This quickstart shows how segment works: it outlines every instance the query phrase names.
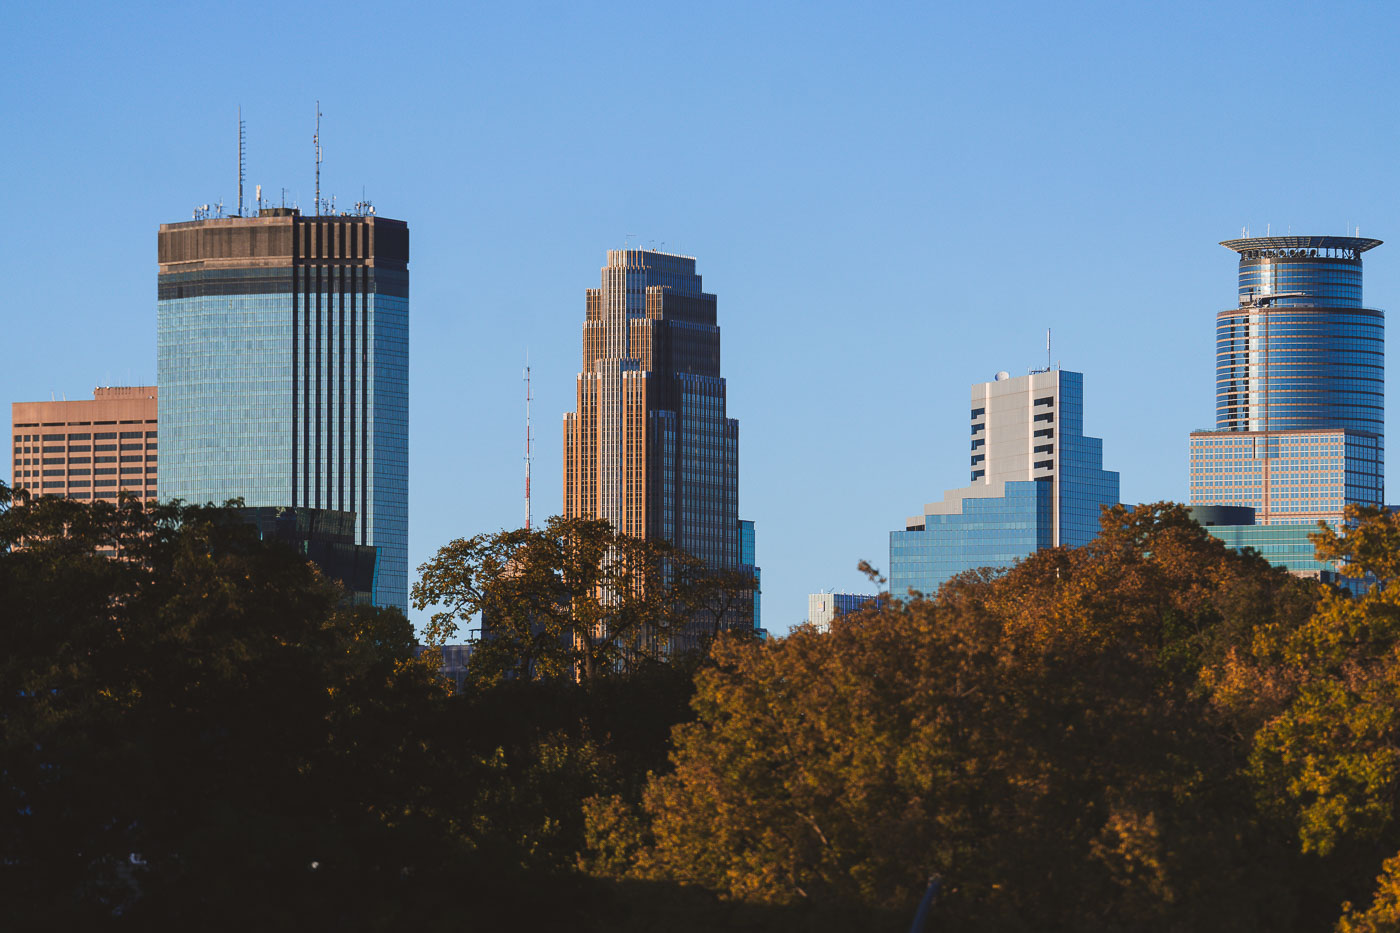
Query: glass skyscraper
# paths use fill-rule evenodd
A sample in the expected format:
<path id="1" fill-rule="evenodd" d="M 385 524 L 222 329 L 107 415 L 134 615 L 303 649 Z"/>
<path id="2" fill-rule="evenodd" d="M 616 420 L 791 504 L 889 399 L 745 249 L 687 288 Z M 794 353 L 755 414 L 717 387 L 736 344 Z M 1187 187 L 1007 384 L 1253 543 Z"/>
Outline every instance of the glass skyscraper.
<path id="1" fill-rule="evenodd" d="M 404 222 L 368 215 L 303 216 L 294 209 L 264 208 L 257 217 L 222 217 L 161 225 L 158 238 L 158 372 L 161 451 L 158 497 L 203 503 L 242 498 L 246 506 L 325 509 L 354 514 L 353 544 L 380 549 L 371 597 L 375 604 L 407 609 L 408 319 L 408 229 Z"/>
<path id="2" fill-rule="evenodd" d="M 1049 368 L 1016 378 L 1000 372 L 995 380 L 972 386 L 970 416 L 970 485 L 946 492 L 943 501 L 926 504 L 923 514 L 907 518 L 904 531 L 890 532 L 890 593 L 900 598 L 912 590 L 931 595 L 951 577 L 973 568 L 1006 568 L 1040 548 L 1087 545 L 1098 533 L 1101 507 L 1118 503 L 1119 475 L 1102 469 L 1102 440 L 1083 434 L 1083 376 L 1078 373 Z"/>
<path id="3" fill-rule="evenodd" d="M 637 537 L 667 540 L 715 569 L 753 567 L 752 526 L 742 528 L 738 515 L 738 421 L 727 416 L 725 379 L 721 376 L 716 296 L 704 291 L 695 258 L 646 250 L 609 250 L 599 288 L 586 290 L 582 366 L 576 382 L 576 410 L 563 416 L 564 516 L 608 519 L 617 530 Z"/>
<path id="4" fill-rule="evenodd" d="M 1348 503 L 1380 505 L 1383 501 L 1384 401 L 1384 314 L 1362 304 L 1362 253 L 1381 244 L 1379 240 L 1350 237 L 1286 237 L 1234 239 L 1221 244 L 1239 254 L 1238 306 L 1216 314 L 1216 430 L 1191 433 L 1191 504 L 1252 506 L 1260 525 L 1337 523 Z"/>

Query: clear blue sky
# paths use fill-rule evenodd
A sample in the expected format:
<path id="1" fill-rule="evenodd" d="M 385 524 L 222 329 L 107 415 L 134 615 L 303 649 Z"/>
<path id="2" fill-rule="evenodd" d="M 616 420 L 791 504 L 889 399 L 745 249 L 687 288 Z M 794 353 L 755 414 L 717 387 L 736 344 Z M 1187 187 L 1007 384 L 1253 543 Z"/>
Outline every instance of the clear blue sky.
<path id="1" fill-rule="evenodd" d="M 381 213 L 411 224 L 411 568 L 450 539 L 523 522 L 523 363 L 527 350 L 535 373 L 536 515 L 560 509 L 560 415 L 572 407 L 586 287 L 596 286 L 605 251 L 630 241 L 695 255 L 707 288 L 718 295 L 730 415 L 741 420 L 741 515 L 757 521 L 766 626 L 779 633 L 804 617 L 808 592 L 863 588 L 857 560 L 887 566 L 888 531 L 966 477 L 966 403 L 969 384 L 1043 363 L 1044 328 L 1054 327 L 1056 359 L 1086 374 L 1086 420 L 1130 502 L 1186 497 L 1187 432 L 1213 423 L 1213 313 L 1233 302 L 1235 261 L 1216 241 L 1250 232 L 1360 233 L 1391 241 L 1366 256 L 1367 304 L 1400 308 L 1400 216 L 1397 212 L 1397 11 L 1392 4 L 1171 3 L 662 4 L 105 4 L 16 4 L 0 69 L 0 177 L 5 195 L 2 402 L 84 396 L 97 384 L 155 381 L 156 225 L 187 219 L 196 203 L 236 200 L 236 106 L 248 121 L 248 184 L 310 204 L 314 100 L 323 102 L 323 189 L 345 206 L 366 192 Z"/>

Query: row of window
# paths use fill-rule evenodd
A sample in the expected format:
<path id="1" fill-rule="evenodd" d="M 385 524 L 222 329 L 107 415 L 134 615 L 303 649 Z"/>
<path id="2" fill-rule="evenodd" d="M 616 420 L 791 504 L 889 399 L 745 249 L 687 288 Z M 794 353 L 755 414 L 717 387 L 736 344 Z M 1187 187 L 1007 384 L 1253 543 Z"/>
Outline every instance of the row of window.
<path id="1" fill-rule="evenodd" d="M 85 440 L 103 440 L 153 438 L 157 437 L 157 431 L 123 431 L 121 432 L 96 432 L 43 434 L 39 436 L 31 435 L 16 436 L 16 442 L 32 442 L 39 439 L 43 442 Z"/>
<path id="2" fill-rule="evenodd" d="M 60 489 L 65 487 L 74 488 L 107 487 L 115 487 L 119 483 L 114 479 L 104 480 L 75 480 L 67 483 L 61 482 L 41 481 L 41 489 Z M 140 482 L 133 485 L 141 486 Z M 126 484 L 131 481 L 122 481 Z"/>
<path id="3" fill-rule="evenodd" d="M 71 464 L 104 463 L 138 463 L 142 462 L 151 463 L 157 462 L 158 458 L 155 454 L 142 455 L 138 454 L 117 456 L 108 455 L 61 457 L 18 457 L 14 458 L 14 464 L 18 466 Z"/>
<path id="4" fill-rule="evenodd" d="M 14 454 L 46 453 L 85 453 L 93 451 L 113 451 L 119 448 L 123 451 L 153 451 L 158 449 L 157 442 L 149 441 L 143 444 L 139 442 L 103 443 L 88 444 L 82 443 L 67 445 L 15 446 L 13 450 Z"/>

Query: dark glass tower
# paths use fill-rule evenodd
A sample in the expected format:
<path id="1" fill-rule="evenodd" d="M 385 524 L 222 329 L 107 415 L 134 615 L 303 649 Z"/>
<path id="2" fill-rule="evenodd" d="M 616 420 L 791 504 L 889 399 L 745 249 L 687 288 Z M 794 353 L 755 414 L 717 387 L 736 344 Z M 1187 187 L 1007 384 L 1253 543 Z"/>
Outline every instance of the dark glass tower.
<path id="1" fill-rule="evenodd" d="M 564 415 L 564 516 L 606 518 L 624 534 L 668 540 L 714 568 L 736 569 L 755 558 L 743 553 L 738 508 L 738 421 L 727 417 L 725 380 L 720 373 L 720 341 L 715 295 L 704 292 L 693 258 L 645 250 L 609 250 L 599 288 L 586 290 L 582 369 L 577 378 L 576 411 Z"/>
<path id="2" fill-rule="evenodd" d="M 303 216 L 293 209 L 269 208 L 256 217 L 225 217 L 162 225 L 159 232 L 158 337 L 159 420 L 162 446 L 158 496 L 201 502 L 242 498 L 246 506 L 322 509 L 354 514 L 353 544 L 380 549 L 371 597 L 376 604 L 407 609 L 408 229 L 403 222 L 369 215 Z"/>
<path id="3" fill-rule="evenodd" d="M 1191 434 L 1191 504 L 1253 507 L 1260 525 L 1338 522 L 1347 503 L 1380 504 L 1383 500 L 1384 370 L 1384 314 L 1362 304 L 1362 254 L 1382 241 L 1355 237 L 1286 237 L 1232 239 L 1221 244 L 1239 254 L 1238 306 L 1216 314 L 1216 430 Z"/>

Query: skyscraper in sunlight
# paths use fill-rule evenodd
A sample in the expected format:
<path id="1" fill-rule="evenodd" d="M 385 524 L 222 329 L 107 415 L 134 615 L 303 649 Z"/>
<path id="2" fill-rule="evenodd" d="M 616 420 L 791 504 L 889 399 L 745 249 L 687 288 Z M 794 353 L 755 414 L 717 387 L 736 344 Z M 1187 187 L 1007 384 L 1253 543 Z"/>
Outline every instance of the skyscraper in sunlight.
<path id="1" fill-rule="evenodd" d="M 404 222 L 375 216 L 371 207 L 349 214 L 305 216 L 293 208 L 269 207 L 252 216 L 204 216 L 188 222 L 161 225 L 158 237 L 158 373 L 161 452 L 159 498 L 218 503 L 241 497 L 246 506 L 330 510 L 353 516 L 353 545 L 378 549 L 371 596 L 374 604 L 407 609 L 408 432 L 408 228 Z"/>
<path id="2" fill-rule="evenodd" d="M 617 530 L 637 537 L 667 540 L 716 569 L 730 570 L 753 565 L 752 527 L 742 528 L 739 516 L 739 424 L 727 414 L 725 379 L 722 375 L 716 295 L 704 291 L 695 258 L 647 250 L 609 250 L 599 287 L 586 290 L 581 369 L 576 380 L 576 411 L 563 415 L 564 516 L 608 519 Z M 730 625 L 754 625 L 750 612 L 730 621 Z"/>

